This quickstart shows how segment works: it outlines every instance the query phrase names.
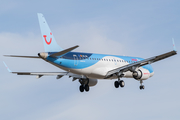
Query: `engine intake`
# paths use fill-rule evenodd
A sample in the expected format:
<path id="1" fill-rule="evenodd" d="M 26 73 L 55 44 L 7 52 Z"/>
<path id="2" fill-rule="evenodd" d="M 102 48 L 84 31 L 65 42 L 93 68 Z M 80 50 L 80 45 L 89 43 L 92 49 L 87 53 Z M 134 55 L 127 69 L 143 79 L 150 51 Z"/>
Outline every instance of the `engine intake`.
<path id="1" fill-rule="evenodd" d="M 134 78 L 137 80 L 145 80 L 149 78 L 150 77 L 150 73 L 147 69 L 141 68 L 136 71 L 134 71 L 132 75 L 133 75 L 133 79 Z"/>
<path id="2" fill-rule="evenodd" d="M 142 71 L 140 70 L 133 72 L 133 77 L 136 79 L 141 79 L 142 77 Z"/>

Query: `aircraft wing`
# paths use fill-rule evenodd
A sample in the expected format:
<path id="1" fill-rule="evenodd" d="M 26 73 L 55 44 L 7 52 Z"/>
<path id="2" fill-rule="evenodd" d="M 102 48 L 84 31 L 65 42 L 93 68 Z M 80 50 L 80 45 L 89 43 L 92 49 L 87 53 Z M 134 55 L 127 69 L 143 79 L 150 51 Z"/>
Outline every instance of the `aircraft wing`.
<path id="1" fill-rule="evenodd" d="M 38 77 L 36 78 L 39 78 L 43 76 L 57 76 L 57 79 L 62 78 L 60 77 L 67 76 L 72 77 L 77 79 L 82 78 L 82 76 L 68 72 L 11 72 L 18 75 L 33 75 Z"/>
<path id="2" fill-rule="evenodd" d="M 73 77 L 73 81 L 77 79 L 82 78 L 82 76 L 80 75 L 75 74 L 68 72 L 12 72 L 5 63 L 6 62 L 3 62 L 9 72 L 14 74 L 21 75 L 32 75 L 37 77 L 38 78 L 42 77 L 43 76 L 58 76 L 55 78 L 59 79 L 64 76 L 66 76 Z"/>
<path id="3" fill-rule="evenodd" d="M 111 77 L 113 74 L 117 74 L 121 72 L 132 71 L 133 71 L 137 68 L 145 65 L 153 63 L 158 61 L 172 56 L 177 54 L 177 51 L 173 50 L 175 51 L 167 52 L 167 53 L 156 56 L 146 59 L 145 59 L 141 61 L 140 61 L 130 64 L 124 66 L 111 70 L 107 72 L 106 77 L 107 78 Z"/>

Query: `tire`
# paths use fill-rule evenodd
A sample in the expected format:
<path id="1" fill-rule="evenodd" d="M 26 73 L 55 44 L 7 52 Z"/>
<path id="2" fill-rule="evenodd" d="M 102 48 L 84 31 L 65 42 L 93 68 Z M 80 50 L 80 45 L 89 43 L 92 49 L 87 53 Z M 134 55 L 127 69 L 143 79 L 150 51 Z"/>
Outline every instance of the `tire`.
<path id="1" fill-rule="evenodd" d="M 120 84 L 121 87 L 124 87 L 125 85 L 125 83 L 122 79 L 119 84 Z"/>
<path id="2" fill-rule="evenodd" d="M 87 93 L 89 90 L 89 85 L 85 85 L 85 86 L 84 88 Z"/>
<path id="3" fill-rule="evenodd" d="M 141 85 L 140 87 L 140 91 L 141 90 L 145 88 L 144 85 Z"/>
<path id="4" fill-rule="evenodd" d="M 82 84 L 79 88 L 80 92 L 84 92 L 84 86 Z"/>
<path id="5" fill-rule="evenodd" d="M 116 81 L 114 83 L 115 88 L 119 88 L 119 83 L 120 82 Z"/>

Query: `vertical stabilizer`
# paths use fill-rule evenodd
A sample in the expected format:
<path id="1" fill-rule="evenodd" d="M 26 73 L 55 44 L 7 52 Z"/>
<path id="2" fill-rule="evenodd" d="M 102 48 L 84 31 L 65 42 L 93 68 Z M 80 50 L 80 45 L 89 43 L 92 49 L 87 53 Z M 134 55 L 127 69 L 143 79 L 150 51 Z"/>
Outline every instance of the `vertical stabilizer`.
<path id="1" fill-rule="evenodd" d="M 58 52 L 63 50 L 57 43 L 54 37 L 52 32 L 49 27 L 43 15 L 44 14 L 38 13 L 37 13 L 39 21 L 41 32 L 41 36 L 42 34 L 43 41 L 45 52 Z"/>

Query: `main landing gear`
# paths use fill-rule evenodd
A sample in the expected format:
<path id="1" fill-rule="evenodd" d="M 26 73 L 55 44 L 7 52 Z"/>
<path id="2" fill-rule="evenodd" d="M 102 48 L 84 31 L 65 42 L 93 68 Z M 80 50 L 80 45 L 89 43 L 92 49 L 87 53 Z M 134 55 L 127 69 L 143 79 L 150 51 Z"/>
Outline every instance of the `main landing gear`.
<path id="1" fill-rule="evenodd" d="M 79 79 L 79 81 L 81 84 L 79 88 L 80 92 L 84 92 L 84 89 L 87 93 L 88 92 L 90 88 L 89 87 L 88 82 L 89 84 L 89 79 Z"/>
<path id="2" fill-rule="evenodd" d="M 89 90 L 89 85 L 80 85 L 79 90 L 81 91 L 79 92 L 84 92 L 84 89 L 87 93 Z"/>
<path id="3" fill-rule="evenodd" d="M 142 85 L 143 81 L 141 79 L 140 81 L 140 85 L 141 83 L 140 88 L 139 86 L 140 90 L 145 89 L 145 87 L 146 86 Z"/>
<path id="4" fill-rule="evenodd" d="M 121 81 L 119 77 L 117 82 L 116 80 L 114 83 L 115 88 L 119 88 L 119 86 L 122 87 L 126 86 L 125 85 L 125 83 L 122 79 Z"/>

